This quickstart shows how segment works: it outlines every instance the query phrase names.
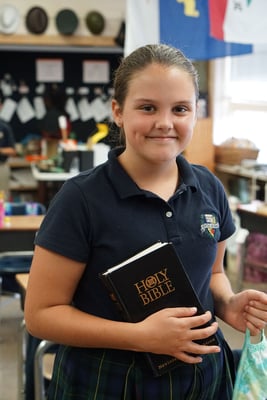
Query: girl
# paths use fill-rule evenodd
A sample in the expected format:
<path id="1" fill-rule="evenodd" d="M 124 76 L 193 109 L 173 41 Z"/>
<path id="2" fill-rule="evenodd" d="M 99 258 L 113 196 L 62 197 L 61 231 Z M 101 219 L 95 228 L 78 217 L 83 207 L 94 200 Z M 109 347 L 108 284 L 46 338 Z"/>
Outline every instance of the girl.
<path id="1" fill-rule="evenodd" d="M 66 182 L 53 200 L 36 239 L 36 244 L 27 293 L 25 311 L 26 325 L 31 334 L 60 344 L 48 396 L 50 400 L 78 399 L 117 400 L 151 399 L 156 400 L 179 399 L 231 399 L 233 383 L 232 354 L 219 329 L 214 316 L 219 317 L 236 329 L 244 332 L 247 326 L 254 335 L 267 323 L 267 294 L 252 290 L 234 294 L 223 269 L 223 262 L 226 240 L 235 230 L 222 184 L 206 168 L 189 164 L 181 155 L 191 138 L 196 120 L 198 93 L 198 77 L 193 65 L 179 50 L 165 45 L 147 45 L 136 50 L 122 61 L 115 75 L 112 108 L 114 120 L 124 135 L 125 145 L 111 151 L 107 162 Z M 196 316 L 196 309 L 189 307 L 164 309 L 137 323 L 129 323 L 122 320 L 99 278 L 99 273 L 158 241 L 171 241 L 179 254 L 206 313 Z M 184 363 L 156 379 L 144 359 L 143 352 L 172 355 Z M 195 342 L 216 333 L 219 346 L 201 345 Z M 210 320 L 210 327 L 198 328 Z"/>

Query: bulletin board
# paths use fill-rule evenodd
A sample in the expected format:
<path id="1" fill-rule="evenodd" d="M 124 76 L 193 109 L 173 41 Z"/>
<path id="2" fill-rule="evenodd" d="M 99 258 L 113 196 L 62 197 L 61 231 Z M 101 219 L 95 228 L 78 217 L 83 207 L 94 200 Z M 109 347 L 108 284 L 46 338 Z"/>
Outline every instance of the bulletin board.
<path id="1" fill-rule="evenodd" d="M 119 48 L 118 51 L 102 53 L 76 52 L 61 51 L 56 53 L 55 51 L 25 51 L 1 50 L 0 77 L 1 84 L 0 89 L 0 99 L 2 107 L 9 98 L 13 103 L 20 104 L 21 99 L 26 97 L 31 106 L 34 108 L 34 99 L 43 95 L 37 96 L 38 88 L 43 87 L 47 88 L 52 85 L 56 85 L 59 89 L 66 93 L 67 89 L 71 88 L 73 92 L 71 95 L 75 105 L 84 97 L 90 103 L 98 97 L 104 102 L 108 102 L 112 94 L 112 78 L 114 71 L 118 66 L 123 53 Z M 41 120 L 36 113 L 32 117 L 25 121 L 23 115 L 28 114 L 23 112 L 19 115 L 16 108 L 12 115 L 9 122 L 13 129 L 16 142 L 20 142 L 29 136 L 42 135 Z M 86 135 L 88 129 L 89 119 L 83 118 L 80 116 L 71 122 L 72 130 L 82 136 Z M 4 86 L 7 80 L 11 88 L 11 93 L 6 93 Z M 49 82 L 49 76 L 46 80 L 46 67 L 51 69 L 51 82 Z M 61 61 L 45 65 L 42 60 Z M 105 116 L 97 122 L 109 122 L 109 117 Z M 37 71 L 38 60 L 41 60 L 41 69 Z M 42 83 L 42 79 L 48 81 Z"/>

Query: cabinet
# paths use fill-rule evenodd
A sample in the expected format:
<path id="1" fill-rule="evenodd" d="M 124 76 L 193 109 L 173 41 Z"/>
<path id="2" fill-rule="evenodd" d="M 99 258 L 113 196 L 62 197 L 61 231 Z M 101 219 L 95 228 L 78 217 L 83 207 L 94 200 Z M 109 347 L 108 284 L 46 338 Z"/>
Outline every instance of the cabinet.
<path id="1" fill-rule="evenodd" d="M 197 62 L 193 62 L 199 74 L 199 83 L 200 99 L 205 99 L 206 103 L 206 110 L 203 110 L 203 115 L 206 112 L 207 117 L 201 118 L 199 115 L 191 141 L 184 152 L 186 159 L 191 163 L 200 164 L 206 166 L 210 171 L 214 172 L 215 168 L 215 155 L 213 141 L 213 121 L 211 116 L 212 110 L 212 100 L 211 95 L 213 91 L 211 87 L 211 70 L 209 61 L 199 61 Z"/>
<path id="2" fill-rule="evenodd" d="M 204 118 L 197 121 L 191 141 L 183 153 L 186 159 L 191 163 L 200 164 L 205 166 L 214 173 L 214 150 L 212 130 L 212 118 Z"/>

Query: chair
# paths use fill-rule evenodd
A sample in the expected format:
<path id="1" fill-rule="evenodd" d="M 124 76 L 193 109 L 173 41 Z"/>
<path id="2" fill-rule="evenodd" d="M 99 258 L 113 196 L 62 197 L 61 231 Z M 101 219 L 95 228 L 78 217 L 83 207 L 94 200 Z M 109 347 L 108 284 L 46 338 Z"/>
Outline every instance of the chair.
<path id="1" fill-rule="evenodd" d="M 0 253 L 0 295 L 11 296 L 13 297 L 20 293 L 15 277 L 16 274 L 29 272 L 31 263 L 32 261 L 33 251 L 11 251 L 9 252 L 4 252 Z"/>
<path id="2" fill-rule="evenodd" d="M 54 361 L 55 356 L 58 345 L 50 341 L 42 340 L 37 347 L 35 351 L 34 358 L 34 384 L 35 400 L 46 400 L 46 393 L 45 380 L 51 380 Z"/>
<path id="3" fill-rule="evenodd" d="M 0 295 L 6 294 L 4 295 L 12 294 L 13 295 L 19 292 L 19 288 L 15 279 L 15 275 L 21 273 L 25 273 L 29 272 L 30 267 L 32 259 L 33 251 L 27 249 L 27 251 L 16 251 L 0 252 Z M 43 204 L 36 202 L 5 202 L 5 209 L 6 215 L 44 215 L 46 212 L 46 208 Z M 5 286 L 7 290 L 5 292 Z"/>
<path id="4" fill-rule="evenodd" d="M 54 360 L 58 345 L 48 341 L 37 338 L 28 333 L 26 327 L 24 318 L 20 328 L 20 340 L 18 344 L 18 399 L 23 400 L 45 400 L 46 396 L 47 382 L 51 379 Z M 19 274 L 15 276 L 19 285 L 21 297 L 21 303 L 22 311 L 24 311 L 24 301 L 27 288 L 29 274 Z"/>
<path id="5" fill-rule="evenodd" d="M 3 295 L 11 297 L 21 296 L 20 297 L 22 311 L 24 307 L 24 295 L 22 295 L 20 286 L 16 280 L 16 275 L 29 272 L 32 260 L 34 244 L 30 242 L 28 237 L 25 239 L 16 244 L 16 242 L 14 248 L 22 249 L 25 245 L 25 250 L 21 251 L 3 251 L 6 244 L 8 248 L 9 246 L 8 238 L 1 247 L 0 258 L 0 301 Z M 34 214 L 40 215 L 44 215 L 46 211 L 45 206 L 39 203 L 16 202 L 18 203 L 7 202 L 9 203 L 5 203 L 5 210 L 7 215 L 30 215 Z M 24 384 L 23 380 L 24 376 L 23 372 L 25 355 L 25 351 L 26 333 L 24 323 L 21 324 L 21 339 L 18 344 L 18 391 L 19 399 L 23 394 L 23 390 Z M 0 316 L 0 324 L 1 322 L 1 314 Z"/>

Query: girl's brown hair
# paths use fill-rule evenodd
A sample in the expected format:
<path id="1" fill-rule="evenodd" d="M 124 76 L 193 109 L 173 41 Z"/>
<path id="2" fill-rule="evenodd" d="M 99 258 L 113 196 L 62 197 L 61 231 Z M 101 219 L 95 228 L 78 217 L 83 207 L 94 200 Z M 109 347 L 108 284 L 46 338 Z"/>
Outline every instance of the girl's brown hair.
<path id="1" fill-rule="evenodd" d="M 147 45 L 139 48 L 134 51 L 128 56 L 123 59 L 122 60 L 118 68 L 115 72 L 114 79 L 114 98 L 122 109 L 128 92 L 129 83 L 137 73 L 149 65 L 154 63 L 156 64 L 160 64 L 167 67 L 176 67 L 186 72 L 191 76 L 195 89 L 196 97 L 196 101 L 198 100 L 199 92 L 198 77 L 198 73 L 191 61 L 179 50 L 171 46 L 163 44 L 155 44 L 151 45 Z"/>

